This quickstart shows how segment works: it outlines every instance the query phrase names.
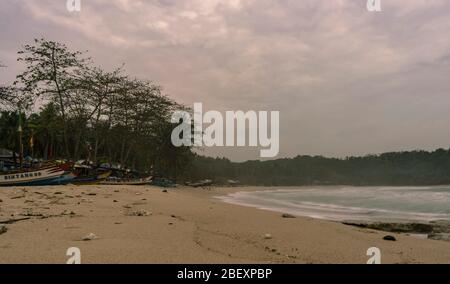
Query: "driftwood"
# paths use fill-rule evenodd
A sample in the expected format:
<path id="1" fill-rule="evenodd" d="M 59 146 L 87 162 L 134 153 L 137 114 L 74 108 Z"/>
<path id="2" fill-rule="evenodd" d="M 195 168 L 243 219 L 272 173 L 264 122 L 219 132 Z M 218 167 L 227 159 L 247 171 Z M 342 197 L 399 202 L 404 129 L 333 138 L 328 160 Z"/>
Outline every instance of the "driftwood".
<path id="1" fill-rule="evenodd" d="M 12 224 L 17 222 L 31 219 L 31 217 L 24 217 L 22 218 L 17 218 L 4 220 L 0 220 L 0 224 Z"/>

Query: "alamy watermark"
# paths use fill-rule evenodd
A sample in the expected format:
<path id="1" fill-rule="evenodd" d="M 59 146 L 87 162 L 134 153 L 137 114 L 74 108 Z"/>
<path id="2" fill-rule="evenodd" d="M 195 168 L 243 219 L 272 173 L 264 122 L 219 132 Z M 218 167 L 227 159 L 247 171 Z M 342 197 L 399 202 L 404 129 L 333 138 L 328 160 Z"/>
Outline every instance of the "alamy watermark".
<path id="1" fill-rule="evenodd" d="M 372 247 L 367 250 L 367 256 L 370 256 L 369 261 L 368 259 L 367 264 L 381 264 L 381 251 L 379 248 L 375 247 Z"/>
<path id="2" fill-rule="evenodd" d="M 69 258 L 66 263 L 69 264 L 81 264 L 81 251 L 79 248 L 75 247 L 69 247 L 66 252 L 66 256 L 69 256 Z"/>
<path id="3" fill-rule="evenodd" d="M 180 124 L 173 131 L 171 137 L 172 144 L 177 147 L 185 146 L 210 147 L 221 147 L 225 146 L 230 147 L 261 147 L 260 154 L 260 158 L 272 158 L 277 156 L 279 152 L 279 111 L 270 111 L 270 137 L 269 134 L 269 111 L 249 111 L 244 113 L 243 111 L 227 111 L 224 118 L 221 112 L 215 111 L 209 111 L 203 114 L 203 107 L 202 103 L 194 103 L 193 117 L 188 111 L 177 111 L 173 113 L 171 122 Z"/>
<path id="4" fill-rule="evenodd" d="M 67 0 L 66 3 L 66 7 L 69 12 L 80 12 L 81 10 L 81 0 Z"/>
<path id="5" fill-rule="evenodd" d="M 67 249 L 66 254 L 69 258 L 66 263 L 67 264 L 81 264 L 81 250 L 77 247 L 71 247 Z M 375 247 L 370 247 L 367 251 L 366 255 L 370 257 L 367 262 L 367 264 L 381 264 L 381 251 L 379 248 Z"/>
<path id="6" fill-rule="evenodd" d="M 370 12 L 380 12 L 382 11 L 381 4 L 381 0 L 367 0 L 367 10 Z"/>

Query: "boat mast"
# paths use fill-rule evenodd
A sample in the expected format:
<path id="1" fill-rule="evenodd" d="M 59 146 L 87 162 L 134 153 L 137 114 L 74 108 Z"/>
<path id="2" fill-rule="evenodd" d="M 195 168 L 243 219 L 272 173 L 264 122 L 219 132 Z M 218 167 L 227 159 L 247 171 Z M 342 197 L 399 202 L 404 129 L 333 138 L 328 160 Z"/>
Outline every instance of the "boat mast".
<path id="1" fill-rule="evenodd" d="M 20 109 L 18 114 L 19 116 L 19 124 L 18 128 L 19 138 L 19 154 L 20 168 L 24 167 L 23 166 L 23 149 L 22 134 L 23 134 L 22 123 L 21 114 Z"/>

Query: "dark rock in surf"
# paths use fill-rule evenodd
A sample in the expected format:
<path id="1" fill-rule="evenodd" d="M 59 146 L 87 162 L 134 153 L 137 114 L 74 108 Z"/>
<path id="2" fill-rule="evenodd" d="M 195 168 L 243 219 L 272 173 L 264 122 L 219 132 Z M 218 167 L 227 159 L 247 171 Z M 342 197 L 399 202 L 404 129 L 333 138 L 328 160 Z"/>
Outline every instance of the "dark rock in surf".
<path id="1" fill-rule="evenodd" d="M 282 214 L 282 218 L 296 218 L 296 216 L 289 214 Z"/>
<path id="2" fill-rule="evenodd" d="M 425 234 L 429 234 L 435 231 L 437 224 L 415 223 L 382 223 L 378 222 L 372 223 L 363 223 L 343 222 L 343 224 L 357 227 L 361 228 L 378 230 L 382 231 L 398 233 L 408 233 Z"/>
<path id="3" fill-rule="evenodd" d="M 384 237 L 383 236 L 383 240 L 390 241 L 397 241 L 395 237 L 388 235 Z"/>
<path id="4" fill-rule="evenodd" d="M 7 232 L 7 230 L 6 226 L 1 225 L 0 228 L 0 235 Z"/>

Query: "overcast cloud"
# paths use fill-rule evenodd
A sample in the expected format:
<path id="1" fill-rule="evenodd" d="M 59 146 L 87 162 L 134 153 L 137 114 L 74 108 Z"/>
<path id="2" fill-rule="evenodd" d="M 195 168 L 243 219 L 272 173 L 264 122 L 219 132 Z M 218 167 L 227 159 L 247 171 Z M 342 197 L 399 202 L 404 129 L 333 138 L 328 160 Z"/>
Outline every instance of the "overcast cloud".
<path id="1" fill-rule="evenodd" d="M 224 110 L 279 110 L 281 123 L 280 157 L 290 157 L 302 154 L 334 156 L 359 155 L 401 150 L 450 148 L 450 4 L 449 0 L 382 0 L 382 13 L 371 13 L 366 10 L 366 0 L 147 0 L 82 0 L 82 13 L 69 13 L 66 9 L 66 0 L 1 0 L 0 5 L 0 59 L 8 68 L 0 71 L 0 82 L 10 82 L 23 67 L 16 62 L 16 53 L 21 45 L 41 37 L 66 43 L 74 49 L 89 50 L 96 64 L 111 69 L 124 63 L 129 74 L 142 78 L 148 78 L 163 86 L 166 93 L 177 101 L 190 105 L 196 102 L 204 102 L 205 109 Z M 206 149 L 205 154 L 225 156 L 234 160 L 256 159 L 259 155 L 259 149 Z"/>

